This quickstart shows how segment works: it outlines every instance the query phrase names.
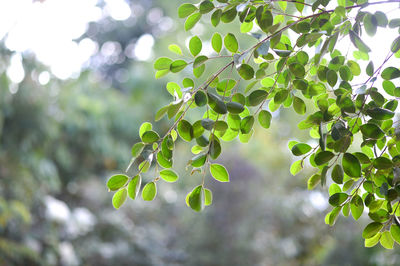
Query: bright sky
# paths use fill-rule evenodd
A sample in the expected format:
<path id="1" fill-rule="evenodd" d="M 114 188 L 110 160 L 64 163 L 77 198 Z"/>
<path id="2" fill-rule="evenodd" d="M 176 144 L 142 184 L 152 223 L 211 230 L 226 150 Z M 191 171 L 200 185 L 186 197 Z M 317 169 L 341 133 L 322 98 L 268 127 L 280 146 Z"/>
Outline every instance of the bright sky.
<path id="1" fill-rule="evenodd" d="M 36 54 L 37 58 L 42 62 L 50 67 L 53 74 L 62 79 L 77 76 L 79 73 L 83 64 L 89 59 L 92 54 L 98 51 L 97 44 L 87 38 L 77 43 L 72 40 L 81 36 L 86 30 L 89 22 L 98 20 L 105 16 L 110 16 L 116 20 L 125 20 L 131 16 L 131 10 L 128 4 L 123 0 L 106 0 L 106 5 L 103 10 L 96 6 L 98 0 L 50 0 L 33 2 L 32 0 L 0 0 L 0 39 L 6 38 L 6 46 L 11 50 L 19 52 L 23 52 L 30 51 Z M 15 82 L 21 81 L 24 76 L 20 55 L 16 54 L 12 59 L 12 63 L 8 73 L 9 77 Z M 41 80 L 46 83 L 47 78 L 45 73 Z"/>
<path id="2" fill-rule="evenodd" d="M 106 5 L 103 10 L 96 6 L 98 0 L 50 0 L 33 2 L 32 0 L 0 0 L 0 40 L 7 35 L 5 45 L 11 50 L 19 52 L 33 51 L 40 61 L 49 66 L 53 74 L 59 78 L 64 79 L 78 76 L 81 69 L 90 56 L 100 50 L 97 44 L 87 38 L 77 43 L 73 41 L 84 33 L 89 22 L 98 20 L 105 16 L 110 16 L 116 20 L 126 20 L 133 14 L 130 6 L 123 0 L 105 0 Z M 371 58 L 383 58 L 393 39 L 398 35 L 393 30 L 390 34 L 385 30 L 380 29 L 375 37 L 370 38 L 364 34 L 364 38 L 373 51 L 370 55 Z M 130 48 L 136 60 L 147 60 L 151 57 L 154 40 L 153 35 L 145 34 Z M 23 79 L 24 75 L 20 55 L 16 54 L 12 59 L 12 63 L 8 73 L 10 78 L 17 83 Z M 386 11 L 393 10 L 388 14 L 395 15 L 398 4 L 379 6 Z M 40 82 L 44 85 L 49 79 L 49 73 L 43 73 L 39 78 Z M 348 37 L 342 42 L 337 46 L 348 47 Z M 374 12 L 376 6 L 371 6 L 368 11 Z"/>

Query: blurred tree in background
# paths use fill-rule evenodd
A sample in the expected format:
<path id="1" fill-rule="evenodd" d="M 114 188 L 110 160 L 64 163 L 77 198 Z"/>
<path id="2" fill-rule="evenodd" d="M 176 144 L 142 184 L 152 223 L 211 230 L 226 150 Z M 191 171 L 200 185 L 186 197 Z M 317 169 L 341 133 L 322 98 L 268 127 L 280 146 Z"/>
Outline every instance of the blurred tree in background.
<path id="1" fill-rule="evenodd" d="M 159 197 L 149 205 L 137 200 L 115 212 L 110 203 L 111 195 L 107 193 L 104 184 L 110 174 L 124 168 L 129 163 L 130 146 L 138 140 L 136 134 L 142 120 L 152 120 L 157 106 L 166 101 L 165 80 L 154 80 L 151 59 L 164 54 L 167 42 L 186 42 L 179 21 L 173 21 L 180 1 L 132 1 L 127 2 L 133 13 L 123 21 L 106 16 L 89 25 L 85 34 L 79 39 L 90 38 L 98 44 L 99 50 L 77 78 L 62 80 L 53 76 L 44 86 L 39 81 L 40 73 L 51 71 L 29 52 L 21 54 L 25 76 L 20 83 L 13 83 L 7 75 L 11 58 L 15 53 L 1 43 L 0 54 L 0 265 L 292 265 L 395 265 L 399 258 L 395 251 L 383 251 L 378 247 L 366 251 L 358 234 L 360 227 L 348 220 L 339 222 L 334 229 L 328 228 L 321 218 L 326 211 L 327 192 L 323 190 L 308 192 L 304 182 L 307 175 L 295 178 L 288 173 L 287 167 L 294 158 L 286 151 L 288 136 L 296 134 L 301 141 L 310 137 L 295 128 L 296 115 L 286 110 L 278 113 L 279 119 L 267 133 L 258 132 L 248 146 L 231 145 L 226 151 L 223 159 L 231 174 L 231 181 L 228 186 L 212 181 L 209 185 L 217 196 L 212 207 L 198 215 L 185 206 L 184 199 L 188 191 L 197 182 L 185 173 L 185 160 L 176 160 L 177 168 L 183 178 L 178 185 L 162 184 Z M 153 57 L 143 60 L 134 52 L 141 38 L 148 41 L 154 38 Z M 189 159 L 190 155 L 178 142 L 179 156 Z M 207 24 L 197 30 L 205 34 L 211 34 Z M 166 131 L 169 125 L 161 120 L 158 130 Z M 104 10 L 106 3 L 99 1 L 98 6 Z M 144 179 L 152 180 L 150 172 Z"/>

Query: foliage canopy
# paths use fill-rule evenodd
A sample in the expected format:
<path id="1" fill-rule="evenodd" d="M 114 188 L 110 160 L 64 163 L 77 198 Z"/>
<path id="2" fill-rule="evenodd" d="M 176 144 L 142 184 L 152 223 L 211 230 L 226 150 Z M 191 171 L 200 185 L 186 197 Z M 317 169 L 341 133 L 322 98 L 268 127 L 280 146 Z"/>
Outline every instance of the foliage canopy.
<path id="1" fill-rule="evenodd" d="M 254 43 L 242 48 L 239 43 L 239 32 L 214 33 L 209 41 L 213 50 L 212 55 L 204 50 L 204 40 L 195 35 L 190 37 L 187 51 L 175 43 L 168 46 L 175 59 L 163 57 L 157 59 L 154 64 L 156 79 L 171 73 L 183 72 L 194 76 L 183 78 L 181 85 L 170 81 L 165 87 L 173 98 L 172 102 L 158 110 L 155 120 L 159 120 L 166 116 L 173 121 L 169 130 L 161 135 L 154 131 L 151 123 L 145 121 L 140 128 L 139 134 L 142 141 L 132 146 L 132 159 L 125 173 L 134 165 L 138 167 L 132 177 L 121 175 L 113 175 L 106 185 L 114 192 L 113 206 L 118 209 L 128 197 L 135 200 L 141 188 L 141 173 L 148 171 L 153 164 L 156 172 L 154 180 L 144 185 L 141 198 L 150 201 L 156 197 L 158 181 L 174 182 L 178 180 L 178 174 L 172 170 L 174 146 L 178 136 L 185 141 L 193 144 L 191 150 L 194 155 L 188 162 L 192 174 L 201 174 L 199 184 L 186 197 L 186 204 L 197 212 L 212 203 L 212 192 L 204 186 L 207 173 L 220 182 L 229 182 L 229 174 L 224 166 L 214 162 L 222 153 L 222 142 L 230 142 L 237 138 L 243 143 L 249 142 L 255 130 L 257 121 L 265 130 L 271 126 L 272 113 L 280 108 L 293 108 L 296 113 L 306 117 L 298 123 L 299 129 L 308 130 L 315 140 L 308 143 L 289 141 L 289 148 L 294 155 L 300 158 L 291 165 L 290 171 L 294 176 L 302 170 L 306 161 L 316 170 L 308 180 L 308 189 L 329 184 L 329 203 L 333 208 L 325 217 L 325 223 L 333 226 L 341 213 L 346 217 L 350 215 L 357 221 L 366 210 L 371 221 L 362 232 L 366 247 L 371 247 L 379 243 L 385 248 L 392 249 L 395 242 L 400 243 L 400 170 L 400 136 L 398 130 L 398 122 L 394 120 L 400 94 L 400 68 L 390 65 L 391 59 L 400 57 L 400 35 L 393 36 L 385 58 L 376 58 L 369 60 L 370 47 L 363 39 L 365 35 L 374 36 L 378 30 L 391 28 L 400 32 L 400 18 L 389 19 L 378 7 L 391 3 L 399 3 L 399 0 L 372 2 L 365 0 L 340 0 L 336 1 L 322 0 L 307 2 L 303 0 L 267 1 L 222 0 L 214 1 L 205 0 L 197 4 L 184 3 L 179 7 L 178 16 L 185 19 L 184 26 L 186 31 L 192 30 L 201 19 L 208 19 L 215 28 L 222 23 L 240 22 L 240 33 L 253 36 Z M 203 114 L 195 120 L 186 116 L 190 112 Z M 348 54 L 349 47 L 338 44 L 346 40 L 355 52 Z M 209 73 L 205 69 L 221 64 L 221 68 Z M 372 13 L 365 10 L 370 6 L 375 6 L 377 11 Z M 368 62 L 365 68 L 361 66 L 363 61 Z"/>

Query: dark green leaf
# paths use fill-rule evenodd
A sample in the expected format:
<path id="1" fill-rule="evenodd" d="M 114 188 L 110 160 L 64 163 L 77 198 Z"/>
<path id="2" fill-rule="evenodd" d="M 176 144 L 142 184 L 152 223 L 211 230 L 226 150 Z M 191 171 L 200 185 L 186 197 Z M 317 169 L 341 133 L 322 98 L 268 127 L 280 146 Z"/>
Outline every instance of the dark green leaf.
<path id="1" fill-rule="evenodd" d="M 394 112 L 391 111 L 386 109 L 378 108 L 371 108 L 373 109 L 368 109 L 366 112 L 368 115 L 374 119 L 379 120 L 385 120 L 390 119 L 394 117 Z"/>
<path id="2" fill-rule="evenodd" d="M 209 153 L 211 158 L 215 160 L 216 159 L 218 158 L 221 153 L 222 149 L 221 148 L 220 142 L 215 138 L 217 137 L 213 137 L 211 141 L 210 139 L 210 149 Z"/>
<path id="3" fill-rule="evenodd" d="M 348 194 L 340 192 L 341 193 L 336 193 L 331 196 L 330 196 L 329 200 L 329 204 L 331 204 L 333 206 L 339 206 L 347 200 L 349 196 Z"/>
<path id="4" fill-rule="evenodd" d="M 357 157 L 349 153 L 345 153 L 343 156 L 342 160 L 342 164 L 344 172 L 351 177 L 360 177 L 361 175 L 361 165 Z"/>
<path id="5" fill-rule="evenodd" d="M 221 21 L 224 23 L 229 23 L 234 20 L 237 14 L 236 7 L 234 7 L 230 9 L 223 12 L 222 11 L 221 17 Z"/>
<path id="6" fill-rule="evenodd" d="M 361 51 L 362 52 L 369 53 L 371 50 L 361 39 L 354 31 L 350 30 L 349 33 L 350 39 L 355 47 Z"/>
<path id="7" fill-rule="evenodd" d="M 303 78 L 305 75 L 305 70 L 304 66 L 298 63 L 293 63 L 289 65 L 289 68 L 292 74 L 297 78 Z"/>
<path id="8" fill-rule="evenodd" d="M 208 99 L 209 105 L 213 110 L 219 114 L 226 114 L 227 112 L 227 107 L 226 105 L 221 98 L 213 93 L 209 92 L 206 94 L 208 95 Z"/>
<path id="9" fill-rule="evenodd" d="M 196 91 L 195 97 L 194 97 L 196 105 L 201 107 L 202 106 L 206 105 L 207 103 L 207 98 L 206 94 L 202 91 L 198 91 L 197 93 Z"/>
<path id="10" fill-rule="evenodd" d="M 189 121 L 184 120 L 182 120 L 178 123 L 177 130 L 181 138 L 186 141 L 189 142 L 192 140 L 193 136 L 193 130 L 192 126 Z"/>
<path id="11" fill-rule="evenodd" d="M 381 128 L 375 124 L 371 123 L 368 123 L 360 126 L 361 131 L 364 136 L 364 137 L 374 139 L 380 139 L 384 137 L 385 135 L 385 134 Z"/>
<path id="12" fill-rule="evenodd" d="M 378 24 L 377 20 L 375 16 L 369 13 L 367 13 L 364 17 L 363 23 L 364 21 L 364 26 L 365 30 L 369 36 L 374 36 L 376 33 Z"/>
<path id="13" fill-rule="evenodd" d="M 344 173 L 343 169 L 341 165 L 338 164 L 334 166 L 331 173 L 331 177 L 334 182 L 338 184 L 342 184 L 343 183 Z"/>
<path id="14" fill-rule="evenodd" d="M 187 62 L 183 60 L 175 60 L 177 61 L 173 61 L 170 66 L 170 71 L 174 73 L 180 72 L 182 70 L 187 66 Z"/>
<path id="15" fill-rule="evenodd" d="M 246 134 L 250 133 L 251 130 L 253 126 L 254 122 L 254 117 L 251 115 L 246 117 L 241 120 L 240 130 L 242 134 Z"/>
<path id="16" fill-rule="evenodd" d="M 238 114 L 244 111 L 244 109 L 245 109 L 243 105 L 237 102 L 230 102 L 226 104 L 228 111 L 233 114 Z"/>
<path id="17" fill-rule="evenodd" d="M 208 13 L 214 9 L 214 4 L 210 1 L 207 0 L 202 2 L 201 3 L 199 7 L 200 13 L 204 14 Z"/>
<path id="18" fill-rule="evenodd" d="M 377 157 L 373 162 L 373 166 L 377 169 L 385 169 L 392 168 L 393 166 L 393 164 L 391 160 L 385 157 Z"/>
<path id="19" fill-rule="evenodd" d="M 291 150 L 294 156 L 299 156 L 303 155 L 307 153 L 311 150 L 311 146 L 307 145 L 309 144 L 302 143 L 298 143 L 293 146 Z"/>
<path id="20" fill-rule="evenodd" d="M 390 80 L 392 79 L 399 78 L 400 76 L 400 70 L 398 68 L 392 67 L 386 67 L 381 74 L 381 77 L 386 80 Z"/>
<path id="21" fill-rule="evenodd" d="M 252 92 L 251 92 L 249 96 L 248 97 L 248 101 L 250 106 L 256 106 L 263 102 L 267 97 L 268 96 L 268 92 L 264 90 L 256 90 Z"/>
<path id="22" fill-rule="evenodd" d="M 216 9 L 218 10 L 215 10 L 211 16 L 211 22 L 214 27 L 215 27 L 219 24 L 221 19 L 222 11 L 221 9 Z"/>
<path id="23" fill-rule="evenodd" d="M 395 53 L 400 50 L 400 36 L 398 36 L 392 43 L 391 47 L 391 51 L 394 53 Z"/>
<path id="24" fill-rule="evenodd" d="M 141 138 L 144 143 L 151 143 L 156 142 L 160 138 L 158 134 L 154 131 L 147 131 L 145 132 L 144 132 Z"/>
<path id="25" fill-rule="evenodd" d="M 323 151 L 316 154 L 314 160 L 317 166 L 318 165 L 322 165 L 328 162 L 334 157 L 334 153 L 333 153 L 329 151 Z"/>
<path id="26" fill-rule="evenodd" d="M 254 76 L 254 70 L 250 65 L 246 64 L 242 64 L 238 69 L 238 72 L 241 77 L 245 80 L 249 80 L 253 78 Z"/>

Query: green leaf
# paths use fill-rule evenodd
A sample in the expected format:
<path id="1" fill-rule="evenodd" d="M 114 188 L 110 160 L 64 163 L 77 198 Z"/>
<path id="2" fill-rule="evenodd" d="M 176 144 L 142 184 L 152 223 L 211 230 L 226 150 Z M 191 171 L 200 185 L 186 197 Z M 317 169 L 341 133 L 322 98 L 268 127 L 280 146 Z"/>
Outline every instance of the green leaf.
<path id="1" fill-rule="evenodd" d="M 304 115 L 306 112 L 306 106 L 304 101 L 300 98 L 295 96 L 293 99 L 293 107 L 296 113 L 301 114 L 299 115 Z"/>
<path id="2" fill-rule="evenodd" d="M 214 4 L 210 1 L 207 0 L 200 3 L 202 4 L 200 4 L 199 9 L 201 14 L 205 14 L 208 13 L 214 9 Z"/>
<path id="3" fill-rule="evenodd" d="M 222 11 L 221 9 L 218 9 L 214 11 L 211 17 L 211 22 L 214 27 L 216 27 L 219 23 L 221 19 Z"/>
<path id="4" fill-rule="evenodd" d="M 222 48 L 222 38 L 220 34 L 218 33 L 214 33 L 211 40 L 212 47 L 217 53 L 221 53 L 220 52 Z"/>
<path id="5" fill-rule="evenodd" d="M 168 46 L 168 49 L 172 52 L 179 55 L 182 55 L 182 51 L 180 47 L 179 46 L 175 44 L 172 44 Z"/>
<path id="6" fill-rule="evenodd" d="M 285 89 L 281 90 L 280 90 L 275 94 L 274 99 L 274 103 L 278 105 L 284 102 L 287 98 L 289 94 L 289 91 Z"/>
<path id="7" fill-rule="evenodd" d="M 366 69 L 366 74 L 371 77 L 373 76 L 374 72 L 374 66 L 372 61 L 370 61 L 367 66 Z"/>
<path id="8" fill-rule="evenodd" d="M 391 111 L 386 109 L 380 108 L 371 108 L 373 109 L 369 109 L 366 111 L 367 115 L 368 115 L 374 119 L 379 120 L 386 120 L 390 119 L 394 117 L 394 112 Z"/>
<path id="9" fill-rule="evenodd" d="M 156 142 L 160 138 L 158 134 L 154 131 L 151 130 L 149 131 L 144 132 L 141 138 L 144 143 L 151 143 Z"/>
<path id="10" fill-rule="evenodd" d="M 258 120 L 261 126 L 264 128 L 268 129 L 270 126 L 271 121 L 272 117 L 271 113 L 269 111 L 265 110 L 261 110 L 258 116 Z"/>
<path id="11" fill-rule="evenodd" d="M 221 182 L 229 182 L 229 175 L 226 169 L 223 165 L 214 163 L 210 165 L 210 172 L 214 179 Z"/>
<path id="12" fill-rule="evenodd" d="M 392 67 L 386 67 L 381 74 L 381 77 L 385 80 L 389 80 L 393 79 L 398 78 L 400 77 L 400 70 L 398 68 Z"/>
<path id="13" fill-rule="evenodd" d="M 221 147 L 220 143 L 214 136 L 212 141 L 211 139 L 210 146 L 209 150 L 210 149 L 209 153 L 211 158 L 213 159 L 217 159 L 221 153 L 222 150 Z"/>
<path id="14" fill-rule="evenodd" d="M 363 231 L 362 236 L 366 239 L 371 238 L 377 234 L 383 227 L 383 224 L 378 222 L 373 222 L 369 224 L 368 224 Z"/>
<path id="15" fill-rule="evenodd" d="M 321 151 L 315 155 L 314 162 L 315 160 L 316 165 L 322 165 L 329 162 L 334 156 L 334 153 L 333 153 L 329 151 Z"/>
<path id="16" fill-rule="evenodd" d="M 351 177 L 360 177 L 361 175 L 361 165 L 357 157 L 349 153 L 345 153 L 343 156 L 342 160 L 342 164 L 344 172 Z"/>
<path id="17" fill-rule="evenodd" d="M 141 177 L 140 175 L 136 175 L 136 176 L 132 178 L 132 179 L 128 185 L 128 194 L 130 198 L 134 200 L 137 196 L 139 192 L 141 185 Z"/>
<path id="18" fill-rule="evenodd" d="M 224 40 L 224 44 L 227 50 L 233 53 L 236 53 L 238 50 L 238 42 L 234 34 L 230 33 L 229 33 L 225 36 Z"/>
<path id="19" fill-rule="evenodd" d="M 381 11 L 376 11 L 375 14 L 374 14 L 377 20 L 377 23 L 379 27 L 386 27 L 388 23 L 388 20 L 386 14 Z"/>
<path id="20" fill-rule="evenodd" d="M 156 183 L 154 182 L 150 182 L 145 185 L 142 191 L 142 196 L 143 200 L 148 201 L 152 201 L 156 197 L 157 191 Z"/>
<path id="21" fill-rule="evenodd" d="M 249 80 L 253 78 L 254 76 L 254 70 L 250 65 L 246 64 L 242 64 L 238 69 L 238 72 L 241 77 L 245 80 Z"/>
<path id="22" fill-rule="evenodd" d="M 200 185 L 195 188 L 192 191 L 189 195 L 188 200 L 189 206 L 194 210 L 198 212 L 204 209 L 204 189 L 202 185 Z"/>
<path id="23" fill-rule="evenodd" d="M 207 93 L 208 97 L 208 101 L 209 105 L 216 113 L 221 114 L 226 114 L 227 112 L 227 107 L 223 100 L 218 96 L 213 93 L 209 92 Z"/>
<path id="24" fill-rule="evenodd" d="M 350 39 L 354 46 L 362 52 L 369 53 L 371 50 L 361 39 L 354 31 L 350 30 L 349 33 Z"/>
<path id="25" fill-rule="evenodd" d="M 290 173 L 294 176 L 298 174 L 303 168 L 303 164 L 302 160 L 297 160 L 299 161 L 295 161 L 291 166 L 290 169 Z"/>
<path id="26" fill-rule="evenodd" d="M 393 239 L 399 244 L 400 244 L 400 227 L 398 225 L 392 224 L 390 229 L 390 233 L 391 233 Z"/>
<path id="27" fill-rule="evenodd" d="M 115 209 L 119 209 L 123 204 L 126 200 L 127 196 L 127 190 L 128 189 L 125 188 L 121 189 L 115 193 L 112 199 L 112 203 Z"/>
<path id="28" fill-rule="evenodd" d="M 355 220 L 358 220 L 362 214 L 364 209 L 364 204 L 362 198 L 358 195 L 356 194 L 351 201 L 350 206 L 351 211 L 352 215 Z"/>
<path id="29" fill-rule="evenodd" d="M 392 168 L 393 166 L 393 162 L 389 159 L 385 157 L 377 157 L 373 162 L 373 166 L 377 169 L 385 169 Z"/>
<path id="30" fill-rule="evenodd" d="M 315 188 L 321 180 L 321 175 L 317 174 L 312 175 L 310 178 L 309 178 L 307 182 L 307 186 L 308 190 L 311 190 Z"/>
<path id="31" fill-rule="evenodd" d="M 169 70 L 170 68 L 170 66 L 173 61 L 172 59 L 165 57 L 161 57 L 156 60 L 154 64 L 154 69 L 159 70 Z"/>
<path id="32" fill-rule="evenodd" d="M 312 149 L 310 145 L 303 143 L 298 143 L 293 146 L 291 150 L 294 156 L 299 156 L 303 155 L 307 153 Z"/>
<path id="33" fill-rule="evenodd" d="M 330 205 L 337 207 L 335 206 L 339 206 L 347 200 L 349 196 L 348 194 L 340 192 L 341 193 L 336 193 L 331 196 L 330 195 L 329 201 L 328 199 Z"/>
<path id="34" fill-rule="evenodd" d="M 334 87 L 336 85 L 338 78 L 337 73 L 333 70 L 329 69 L 326 73 L 326 78 L 328 82 L 328 84 L 332 87 Z"/>
<path id="35" fill-rule="evenodd" d="M 230 102 L 226 104 L 227 108 L 228 111 L 233 114 L 239 114 L 243 112 L 245 108 L 244 107 L 243 105 L 237 102 Z"/>
<path id="36" fill-rule="evenodd" d="M 165 169 L 165 170 L 160 171 L 160 177 L 167 182 L 176 182 L 178 179 L 178 175 L 172 170 Z"/>
<path id="37" fill-rule="evenodd" d="M 204 202 L 205 206 L 208 206 L 212 204 L 212 194 L 211 190 L 210 190 L 206 188 L 204 188 L 204 198 L 205 198 Z"/>
<path id="38" fill-rule="evenodd" d="M 179 134 L 180 137 L 184 140 L 188 142 L 190 142 L 193 138 L 193 129 L 191 124 L 187 121 L 183 119 L 178 123 L 177 130 Z"/>
<path id="39" fill-rule="evenodd" d="M 289 65 L 289 69 L 293 75 L 297 78 L 303 78 L 305 75 L 305 70 L 304 66 L 298 63 L 293 63 Z"/>
<path id="40" fill-rule="evenodd" d="M 189 44 L 189 49 L 192 55 L 195 56 L 196 56 L 201 52 L 202 48 L 202 43 L 201 39 L 198 36 L 194 36 L 190 39 Z"/>
<path id="41" fill-rule="evenodd" d="M 251 92 L 249 96 L 248 97 L 248 101 L 250 106 L 256 106 L 263 102 L 267 97 L 268 96 L 268 92 L 264 90 L 256 90 L 252 92 Z"/>
<path id="42" fill-rule="evenodd" d="M 193 66 L 195 69 L 203 65 L 208 59 L 208 57 L 203 55 L 198 56 L 195 60 L 194 59 Z"/>
<path id="43" fill-rule="evenodd" d="M 178 10 L 178 14 L 179 18 L 184 18 L 190 15 L 194 12 L 198 10 L 193 4 L 185 3 L 180 6 L 179 6 Z"/>
<path id="44" fill-rule="evenodd" d="M 379 231 L 376 235 L 370 238 L 365 239 L 365 242 L 364 243 L 365 247 L 372 247 L 379 243 L 380 237 L 381 237 L 381 233 Z"/>
<path id="45" fill-rule="evenodd" d="M 391 47 L 391 51 L 394 53 L 395 53 L 400 50 L 400 36 L 398 36 L 392 43 Z"/>
<path id="46" fill-rule="evenodd" d="M 146 131 L 150 131 L 152 128 L 152 124 L 148 122 L 143 122 L 145 123 L 142 123 L 139 129 L 139 135 L 141 138 Z"/>
<path id="47" fill-rule="evenodd" d="M 385 135 L 384 131 L 378 126 L 376 124 L 370 123 L 366 123 L 368 124 L 361 125 L 360 128 L 361 131 L 364 136 L 364 137 L 372 139 L 380 139 L 384 137 Z"/>
<path id="48" fill-rule="evenodd" d="M 259 26 L 264 32 L 268 33 L 269 28 L 272 26 L 273 22 L 273 16 L 267 5 L 265 6 L 261 6 L 257 8 L 256 12 L 256 16 L 257 22 Z"/>
<path id="49" fill-rule="evenodd" d="M 375 16 L 369 13 L 367 13 L 364 17 L 363 23 L 364 21 L 364 26 L 365 30 L 369 36 L 374 36 L 376 33 L 378 24 L 377 20 Z"/>
<path id="50" fill-rule="evenodd" d="M 250 133 L 251 130 L 253 126 L 254 122 L 254 117 L 252 115 L 248 115 L 250 116 L 247 116 L 241 120 L 240 130 L 242 134 L 246 134 Z"/>
<path id="51" fill-rule="evenodd" d="M 186 19 L 184 27 L 185 27 L 185 31 L 187 31 L 193 28 L 201 18 L 202 15 L 199 13 L 195 13 L 191 15 Z"/>
<path id="52" fill-rule="evenodd" d="M 395 18 L 395 19 L 390 20 L 389 24 L 389 28 L 395 28 L 400 27 L 400 20 L 399 18 Z"/>
<path id="53" fill-rule="evenodd" d="M 234 7 L 232 8 L 227 10 L 223 12 L 222 11 L 221 17 L 221 21 L 224 23 L 228 23 L 232 22 L 235 18 L 237 14 L 236 7 Z"/>
<path id="54" fill-rule="evenodd" d="M 198 155 L 197 155 L 192 158 L 189 163 L 194 167 L 200 167 L 204 165 L 206 161 L 206 155 L 202 154 Z"/>
<path id="55" fill-rule="evenodd" d="M 173 61 L 170 66 L 170 71 L 174 73 L 180 72 L 182 70 L 187 66 L 187 62 L 183 60 L 175 60 L 177 61 Z"/>
<path id="56" fill-rule="evenodd" d="M 137 142 L 139 143 L 134 144 L 132 147 L 131 153 L 133 158 L 138 157 L 136 156 L 140 155 L 143 150 L 143 149 L 145 146 L 146 145 L 142 142 Z"/>
<path id="57" fill-rule="evenodd" d="M 394 241 L 389 231 L 385 231 L 381 234 L 380 243 L 384 248 L 389 249 L 393 249 L 394 243 Z"/>
<path id="58" fill-rule="evenodd" d="M 107 183 L 107 188 L 108 186 L 109 190 L 114 191 L 119 189 L 124 186 L 129 179 L 129 177 L 123 174 L 118 174 L 110 177 Z"/>
<path id="59" fill-rule="evenodd" d="M 334 182 L 338 184 L 342 184 L 343 183 L 344 173 L 343 169 L 341 165 L 338 164 L 334 166 L 331 173 L 331 177 Z"/>
<path id="60" fill-rule="evenodd" d="M 194 97 L 196 105 L 200 107 L 206 105 L 207 103 L 207 98 L 206 94 L 202 91 L 198 91 L 197 93 L 196 91 L 195 97 Z"/>

